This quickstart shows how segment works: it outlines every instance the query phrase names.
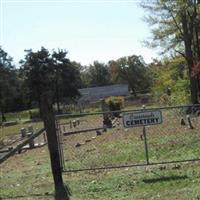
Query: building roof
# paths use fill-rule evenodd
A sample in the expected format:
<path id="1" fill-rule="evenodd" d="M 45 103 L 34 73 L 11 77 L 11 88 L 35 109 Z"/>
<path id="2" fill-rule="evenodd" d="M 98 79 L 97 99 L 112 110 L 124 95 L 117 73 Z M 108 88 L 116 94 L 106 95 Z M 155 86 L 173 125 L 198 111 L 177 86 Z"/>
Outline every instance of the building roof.
<path id="1" fill-rule="evenodd" d="M 79 100 L 80 104 L 82 102 L 95 102 L 100 100 L 101 99 L 111 96 L 125 96 L 129 95 L 128 86 L 127 84 L 117 84 L 115 85 L 103 86 L 99 87 L 95 87 L 79 89 L 80 95 L 81 93 L 81 98 Z"/>

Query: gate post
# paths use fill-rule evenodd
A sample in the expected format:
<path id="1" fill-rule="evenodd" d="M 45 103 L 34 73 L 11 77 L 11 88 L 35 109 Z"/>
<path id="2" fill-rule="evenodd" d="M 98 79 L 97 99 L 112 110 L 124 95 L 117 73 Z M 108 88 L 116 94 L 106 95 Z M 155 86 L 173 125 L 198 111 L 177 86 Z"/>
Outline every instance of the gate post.
<path id="1" fill-rule="evenodd" d="M 54 181 L 55 193 L 55 199 L 58 200 L 69 200 L 69 196 L 70 194 L 68 188 L 65 186 L 63 181 L 61 168 L 60 161 L 60 157 L 58 143 L 58 137 L 57 139 L 55 120 L 53 109 L 52 96 L 51 92 L 45 92 L 41 97 L 41 105 L 42 117 L 44 122 L 44 126 L 46 130 L 47 139 L 48 143 L 48 147 L 50 156 L 52 173 Z"/>

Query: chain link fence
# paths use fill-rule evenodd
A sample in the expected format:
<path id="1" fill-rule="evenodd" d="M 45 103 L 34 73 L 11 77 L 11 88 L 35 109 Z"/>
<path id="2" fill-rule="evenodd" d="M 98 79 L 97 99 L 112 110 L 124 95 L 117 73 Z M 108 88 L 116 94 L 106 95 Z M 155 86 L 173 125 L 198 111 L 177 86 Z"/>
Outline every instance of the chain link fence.
<path id="1" fill-rule="evenodd" d="M 162 107 L 163 108 L 142 109 L 125 111 L 131 113 L 150 112 L 158 110 L 162 112 L 162 123 L 155 125 L 148 125 L 131 128 L 125 128 L 123 124 L 124 111 L 113 113 L 109 112 L 103 113 L 90 113 L 75 115 L 63 115 L 57 116 L 56 122 L 57 122 L 59 145 L 60 144 L 61 163 L 64 171 L 68 172 L 73 171 L 89 170 L 113 168 L 136 166 L 141 166 L 155 164 L 160 164 L 199 160 L 200 158 L 200 148 L 198 147 L 200 143 L 200 105 L 196 105 L 194 106 Z"/>

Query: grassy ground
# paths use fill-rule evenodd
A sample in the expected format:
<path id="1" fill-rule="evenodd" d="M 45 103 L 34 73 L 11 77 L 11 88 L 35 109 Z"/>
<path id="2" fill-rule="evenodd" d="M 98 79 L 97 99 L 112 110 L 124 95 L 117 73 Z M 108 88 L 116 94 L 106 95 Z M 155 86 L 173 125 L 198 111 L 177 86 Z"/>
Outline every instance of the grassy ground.
<path id="1" fill-rule="evenodd" d="M 150 166 L 110 170 L 70 173 L 64 173 L 63 176 L 65 182 L 70 188 L 72 195 L 71 200 L 120 200 L 165 199 L 186 199 L 200 199 L 200 162 L 194 162 L 192 163 Z M 144 139 L 141 136 L 142 132 L 142 128 L 126 129 L 120 123 L 113 129 L 108 129 L 108 131 L 77 148 L 76 144 L 89 140 L 97 134 L 95 132 L 64 137 L 63 144 L 65 168 L 70 169 L 116 165 L 126 164 L 145 163 Z M 46 146 L 41 148 L 27 151 L 17 155 L 9 159 L 0 166 L 1 173 L 0 182 L 0 199 L 23 199 L 21 200 L 53 199 L 53 182 L 50 167 L 48 151 Z M 164 161 L 188 159 L 200 157 L 199 141 L 200 135 L 200 124 L 198 118 L 191 119 L 195 129 L 188 129 L 187 126 L 181 126 L 179 112 L 175 111 L 163 111 L 163 124 L 161 125 L 146 127 L 148 141 L 150 162 L 160 162 Z M 102 116 L 87 116 L 80 118 L 81 124 L 74 129 L 82 129 L 97 127 L 102 121 Z M 69 124 L 64 128 L 67 130 L 75 130 L 69 128 Z M 69 119 L 62 119 L 62 122 L 69 122 Z"/>
<path id="2" fill-rule="evenodd" d="M 200 163 L 196 163 L 180 165 L 169 165 L 165 167 L 156 166 L 135 168 L 126 168 L 118 170 L 114 170 L 87 172 L 72 173 L 64 174 L 64 180 L 67 185 L 69 185 L 72 195 L 71 199 L 74 200 L 106 200 L 104 199 L 113 200 L 164 199 L 200 199 L 200 191 L 199 187 L 200 181 Z M 47 146 L 43 148 L 25 152 L 22 154 L 11 158 L 1 165 L 0 195 L 1 199 L 23 199 L 21 200 L 53 199 L 53 185 L 48 156 Z"/>
<path id="3" fill-rule="evenodd" d="M 0 144 L 1 144 L 5 143 L 7 139 L 11 137 L 15 138 L 15 136 L 20 135 L 20 129 L 23 128 L 28 128 L 28 126 L 33 126 L 34 130 L 39 129 L 43 127 L 43 123 L 39 121 L 40 122 L 31 122 L 30 117 L 30 112 L 28 109 L 27 111 L 23 111 L 10 113 L 6 113 L 5 116 L 8 124 L 10 122 L 15 122 L 15 125 L 8 125 L 0 126 Z M 33 112 L 38 112 L 37 109 L 34 109 L 30 111 Z"/>
<path id="4" fill-rule="evenodd" d="M 20 131 L 22 127 L 26 129 L 30 126 L 32 126 L 35 131 L 41 129 L 43 127 L 43 123 L 41 122 L 33 122 L 25 123 L 21 121 L 18 124 L 10 126 L 5 127 L 1 126 L 0 127 L 0 147 L 9 143 L 10 143 L 11 140 L 14 140 L 20 137 L 21 135 Z"/>

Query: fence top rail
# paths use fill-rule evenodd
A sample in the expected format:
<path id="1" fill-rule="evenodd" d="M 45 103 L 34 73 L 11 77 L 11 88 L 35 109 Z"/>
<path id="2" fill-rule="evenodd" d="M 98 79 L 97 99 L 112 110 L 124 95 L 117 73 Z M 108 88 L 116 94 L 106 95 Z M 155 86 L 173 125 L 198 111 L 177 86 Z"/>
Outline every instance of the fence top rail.
<path id="1" fill-rule="evenodd" d="M 192 107 L 200 107 L 200 104 L 191 104 L 187 105 L 171 106 L 155 107 L 144 107 L 135 109 L 125 110 L 112 111 L 96 112 L 89 112 L 81 113 L 77 113 L 71 114 L 73 113 L 67 113 L 56 115 L 56 119 L 58 119 L 64 117 L 69 117 L 71 116 L 76 117 L 80 117 L 88 115 L 98 115 L 105 114 L 116 113 L 133 112 L 146 111 L 159 110 L 163 110 L 176 109 Z"/>

